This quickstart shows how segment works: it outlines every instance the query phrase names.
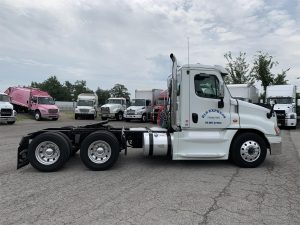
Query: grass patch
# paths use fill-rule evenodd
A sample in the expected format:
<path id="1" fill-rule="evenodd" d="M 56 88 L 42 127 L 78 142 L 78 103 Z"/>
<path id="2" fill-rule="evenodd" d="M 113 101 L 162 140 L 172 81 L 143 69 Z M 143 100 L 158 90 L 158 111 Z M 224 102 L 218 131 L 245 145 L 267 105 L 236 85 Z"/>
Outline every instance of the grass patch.
<path id="1" fill-rule="evenodd" d="M 31 114 L 27 113 L 17 113 L 16 121 L 31 120 L 33 119 L 33 116 Z"/>

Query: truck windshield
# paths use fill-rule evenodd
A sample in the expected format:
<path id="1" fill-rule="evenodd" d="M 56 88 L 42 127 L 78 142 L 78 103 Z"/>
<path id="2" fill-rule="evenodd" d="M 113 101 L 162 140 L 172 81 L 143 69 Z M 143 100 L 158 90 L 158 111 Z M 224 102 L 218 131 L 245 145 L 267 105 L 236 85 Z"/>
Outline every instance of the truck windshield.
<path id="1" fill-rule="evenodd" d="M 50 105 L 54 105 L 55 104 L 52 98 L 50 97 L 39 97 L 38 100 L 38 104 Z"/>
<path id="2" fill-rule="evenodd" d="M 93 107 L 94 105 L 94 101 L 88 100 L 78 100 L 77 105 L 78 106 L 88 106 Z"/>
<path id="3" fill-rule="evenodd" d="M 131 106 L 146 106 L 146 100 L 144 99 L 132 99 L 131 104 Z"/>
<path id="4" fill-rule="evenodd" d="M 165 105 L 167 100 L 165 99 L 158 99 L 157 101 L 157 105 Z"/>
<path id="5" fill-rule="evenodd" d="M 109 99 L 107 103 L 110 104 L 122 104 L 122 100 L 120 99 Z"/>
<path id="6" fill-rule="evenodd" d="M 276 101 L 276 104 L 292 104 L 293 102 L 292 98 L 290 97 L 279 97 L 275 98 L 268 98 L 267 101 L 269 105 L 270 103 L 270 101 Z"/>
<path id="7" fill-rule="evenodd" d="M 9 102 L 9 96 L 5 95 L 0 95 L 0 101 L 3 102 Z"/>

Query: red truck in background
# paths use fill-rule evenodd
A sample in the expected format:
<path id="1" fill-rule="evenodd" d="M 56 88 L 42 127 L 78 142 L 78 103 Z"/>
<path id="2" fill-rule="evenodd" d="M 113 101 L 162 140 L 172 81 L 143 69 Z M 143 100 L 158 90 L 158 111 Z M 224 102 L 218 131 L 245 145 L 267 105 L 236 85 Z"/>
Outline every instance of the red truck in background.
<path id="1" fill-rule="evenodd" d="M 17 112 L 23 111 L 28 112 L 33 114 L 36 120 L 41 120 L 42 118 L 56 120 L 59 118 L 59 110 L 54 101 L 52 97 L 46 92 L 36 88 L 16 87 L 9 87 L 5 92 L 10 98 L 10 103 L 13 104 L 14 108 Z"/>
<path id="2" fill-rule="evenodd" d="M 156 102 L 156 106 L 155 104 L 151 113 L 151 122 L 159 124 L 159 122 L 158 120 L 160 112 L 164 109 L 167 104 L 168 94 L 168 90 L 165 90 L 160 93 Z"/>

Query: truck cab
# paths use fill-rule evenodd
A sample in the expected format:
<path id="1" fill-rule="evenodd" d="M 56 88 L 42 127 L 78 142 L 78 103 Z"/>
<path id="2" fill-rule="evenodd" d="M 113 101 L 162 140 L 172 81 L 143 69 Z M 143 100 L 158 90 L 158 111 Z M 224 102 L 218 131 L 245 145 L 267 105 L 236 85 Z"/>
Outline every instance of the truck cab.
<path id="1" fill-rule="evenodd" d="M 123 120 L 124 116 L 124 112 L 126 108 L 126 104 L 127 102 L 125 98 L 109 98 L 106 104 L 101 106 L 101 116 L 102 120 L 105 120 L 109 118 L 119 120 L 119 121 Z"/>
<path id="2" fill-rule="evenodd" d="M 76 120 L 81 117 L 89 118 L 94 119 L 97 117 L 98 95 L 91 93 L 81 93 L 83 94 L 79 94 L 77 98 L 77 104 L 75 110 L 75 120 Z"/>
<path id="3" fill-rule="evenodd" d="M 30 112 L 31 110 L 34 114 L 34 116 L 37 121 L 43 119 L 41 118 L 56 120 L 59 118 L 59 110 L 57 106 L 56 107 L 55 102 L 52 97 L 51 97 L 47 95 L 32 95 L 31 97 L 30 104 Z"/>
<path id="4" fill-rule="evenodd" d="M 7 124 L 14 124 L 16 120 L 16 112 L 17 111 L 13 110 L 13 106 L 14 105 L 10 104 L 9 97 L 8 95 L 4 93 L 0 93 L 0 122 L 4 122 L 3 121 L 7 122 Z"/>
<path id="5" fill-rule="evenodd" d="M 164 91 L 162 91 L 159 95 L 155 105 L 153 107 L 151 114 L 151 122 L 159 124 L 158 120 L 159 118 L 159 116 L 162 110 L 166 107 L 168 99 L 168 91 L 166 90 Z"/>
<path id="6" fill-rule="evenodd" d="M 124 114 L 124 117 L 127 122 L 128 122 L 133 119 L 140 120 L 142 121 L 140 122 L 146 122 L 150 118 L 151 110 L 152 112 L 151 100 L 149 99 L 132 99 L 130 105 L 126 110 Z"/>

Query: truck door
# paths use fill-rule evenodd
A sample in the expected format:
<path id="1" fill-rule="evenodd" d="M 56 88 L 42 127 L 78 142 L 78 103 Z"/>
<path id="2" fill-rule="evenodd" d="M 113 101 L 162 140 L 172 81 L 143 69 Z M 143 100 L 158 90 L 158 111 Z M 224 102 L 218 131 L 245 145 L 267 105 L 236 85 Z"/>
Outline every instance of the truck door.
<path id="1" fill-rule="evenodd" d="M 218 102 L 220 102 L 219 91 L 220 93 L 220 83 L 224 83 L 221 75 L 216 72 L 212 71 L 208 71 L 204 73 L 199 73 L 199 71 L 195 71 L 191 70 L 190 81 L 190 128 L 201 129 L 205 128 L 214 129 L 222 129 L 228 127 L 230 123 L 230 98 L 226 93 L 223 100 L 224 102 L 224 108 L 218 108 Z"/>

